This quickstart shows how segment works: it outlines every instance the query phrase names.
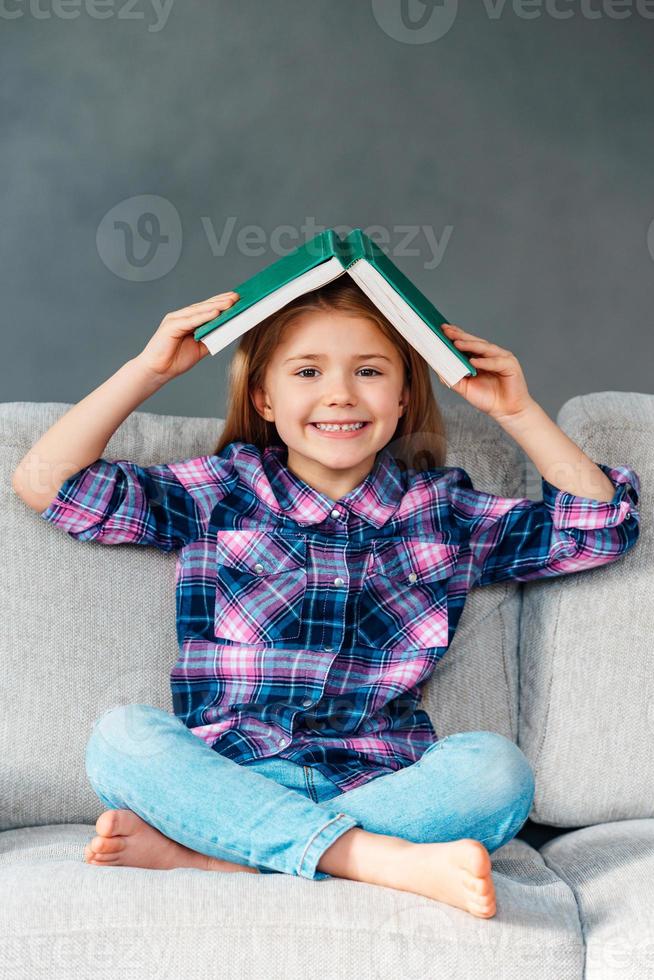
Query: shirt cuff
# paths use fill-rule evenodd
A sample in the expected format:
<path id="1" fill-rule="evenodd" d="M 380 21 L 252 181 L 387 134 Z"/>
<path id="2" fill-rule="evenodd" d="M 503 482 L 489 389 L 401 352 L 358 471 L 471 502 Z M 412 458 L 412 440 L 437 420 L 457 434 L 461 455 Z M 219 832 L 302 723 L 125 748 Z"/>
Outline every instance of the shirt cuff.
<path id="1" fill-rule="evenodd" d="M 638 506 L 640 491 L 640 480 L 638 474 L 628 466 L 611 467 L 598 461 L 596 464 L 611 481 L 616 489 L 611 501 L 601 501 L 576 495 L 558 488 L 541 476 L 543 500 L 552 512 L 555 528 L 598 529 L 615 526 L 626 520 L 637 522 L 639 518 Z"/>
<path id="2" fill-rule="evenodd" d="M 94 462 L 72 474 L 64 480 L 55 497 L 39 516 L 44 520 L 65 531 L 79 540 L 85 540 L 93 536 L 95 527 L 105 518 L 112 500 L 115 487 L 115 465 L 100 457 Z"/>

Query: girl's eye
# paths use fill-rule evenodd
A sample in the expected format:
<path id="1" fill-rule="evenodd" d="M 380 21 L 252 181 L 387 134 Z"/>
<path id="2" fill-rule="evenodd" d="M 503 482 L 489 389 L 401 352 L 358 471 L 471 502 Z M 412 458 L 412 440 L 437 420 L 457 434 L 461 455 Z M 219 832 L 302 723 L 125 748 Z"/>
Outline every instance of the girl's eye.
<path id="1" fill-rule="evenodd" d="M 360 368 L 359 371 L 372 371 L 376 376 L 382 373 L 376 369 L 372 368 Z M 305 371 L 316 371 L 316 368 L 305 368 L 296 373 L 296 376 L 303 376 Z M 368 377 L 369 375 L 365 375 Z"/>

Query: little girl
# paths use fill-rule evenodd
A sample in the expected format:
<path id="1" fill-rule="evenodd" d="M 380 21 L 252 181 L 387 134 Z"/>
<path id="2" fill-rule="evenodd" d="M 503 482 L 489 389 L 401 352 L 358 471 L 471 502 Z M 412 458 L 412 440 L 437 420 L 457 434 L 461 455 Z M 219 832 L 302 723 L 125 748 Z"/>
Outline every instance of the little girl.
<path id="1" fill-rule="evenodd" d="M 231 366 L 228 418 L 213 454 L 150 467 L 100 457 L 108 440 L 126 417 L 161 386 L 190 369 L 210 352 L 192 333 L 239 298 L 227 292 L 167 315 L 143 351 L 69 411 L 31 448 L 14 473 L 13 489 L 44 518 L 79 541 L 151 545 L 167 552 L 178 548 L 176 595 L 180 654 L 171 674 L 173 713 L 138 703 L 113 707 L 96 721 L 85 751 L 88 779 L 105 807 L 84 857 L 92 865 L 294 874 L 315 880 L 338 876 L 418 893 L 486 918 L 497 911 L 489 855 L 514 837 L 530 813 L 534 790 L 533 771 L 517 744 L 493 731 L 467 731 L 438 738 L 419 701 L 421 689 L 450 644 L 470 588 L 504 580 L 525 581 L 569 573 L 613 562 L 638 540 L 639 476 L 627 466 L 596 464 L 562 432 L 530 395 L 515 354 L 451 324 L 442 328 L 479 371 L 454 385 L 455 391 L 502 426 L 529 455 L 542 475 L 543 501 L 501 497 L 475 489 L 463 468 L 445 466 L 444 425 L 431 388 L 427 364 L 347 276 L 292 302 L 242 337 Z M 412 441 L 430 449 L 433 465 L 418 471 L 392 449 Z"/>

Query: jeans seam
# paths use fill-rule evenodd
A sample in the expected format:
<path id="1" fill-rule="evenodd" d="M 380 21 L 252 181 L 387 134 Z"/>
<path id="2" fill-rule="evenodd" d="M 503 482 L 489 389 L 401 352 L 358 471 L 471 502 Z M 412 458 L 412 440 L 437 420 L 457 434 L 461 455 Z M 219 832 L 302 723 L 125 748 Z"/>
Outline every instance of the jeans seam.
<path id="1" fill-rule="evenodd" d="M 450 737 L 452 733 L 439 738 L 430 744 L 420 758 L 416 761 L 395 771 L 400 772 L 410 768 L 421 768 L 428 750 L 433 748 L 435 745 L 439 751 Z"/>
<path id="2" fill-rule="evenodd" d="M 313 776 L 313 771 L 310 766 L 304 766 L 305 776 L 305 781 L 311 798 L 313 802 L 318 802 L 317 795 L 315 788 L 315 784 Z"/>

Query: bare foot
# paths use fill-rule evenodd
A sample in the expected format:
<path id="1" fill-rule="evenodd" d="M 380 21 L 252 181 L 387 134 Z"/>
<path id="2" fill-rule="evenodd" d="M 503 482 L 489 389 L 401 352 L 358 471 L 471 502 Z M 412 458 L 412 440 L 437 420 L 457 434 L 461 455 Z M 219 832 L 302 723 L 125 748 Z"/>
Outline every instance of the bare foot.
<path id="1" fill-rule="evenodd" d="M 394 878 L 393 887 L 423 895 L 462 909 L 476 916 L 488 918 L 496 914 L 495 892 L 491 871 L 492 866 L 489 853 L 482 843 L 473 839 L 464 838 L 456 841 L 420 844 L 405 842 L 409 846 L 399 850 L 392 874 Z"/>
<path id="2" fill-rule="evenodd" d="M 84 859 L 86 863 L 102 866 L 126 866 L 157 869 L 171 869 L 181 867 L 188 867 L 211 871 L 260 873 L 257 868 L 233 863 L 194 851 L 167 837 L 143 820 L 134 811 L 123 809 L 111 809 L 103 812 L 95 823 L 97 834 L 84 849 Z"/>
<path id="3" fill-rule="evenodd" d="M 482 843 L 472 838 L 463 838 L 455 841 L 432 843 L 415 843 L 402 838 L 370 832 L 356 826 L 343 834 L 324 852 L 316 868 L 331 875 L 390 887 L 414 893 L 449 904 L 480 917 L 491 917 L 496 913 L 495 894 L 491 873 L 492 866 L 489 853 Z"/>

